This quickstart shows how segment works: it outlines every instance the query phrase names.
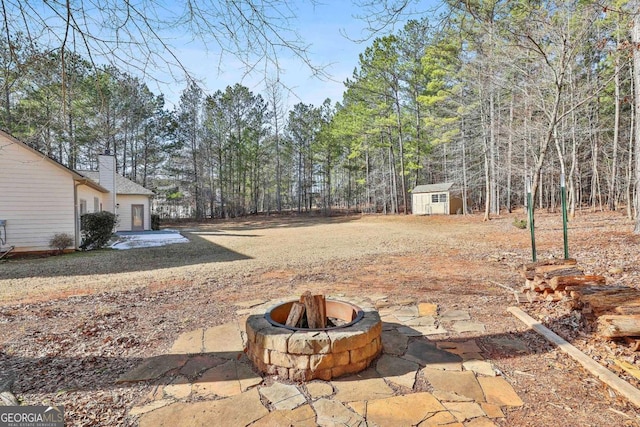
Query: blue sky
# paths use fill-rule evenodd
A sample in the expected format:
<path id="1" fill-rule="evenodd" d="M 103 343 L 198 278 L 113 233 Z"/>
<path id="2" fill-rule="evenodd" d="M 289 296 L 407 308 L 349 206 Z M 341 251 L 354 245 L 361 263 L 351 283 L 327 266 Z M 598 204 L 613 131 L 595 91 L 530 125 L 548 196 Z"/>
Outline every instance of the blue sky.
<path id="1" fill-rule="evenodd" d="M 358 56 L 371 42 L 358 43 L 348 39 L 342 34 L 347 33 L 352 39 L 363 38 L 366 25 L 362 20 L 355 17 L 363 13 L 354 6 L 350 0 L 321 0 L 314 5 L 301 1 L 293 3 L 297 17 L 292 23 L 303 39 L 309 46 L 311 60 L 318 66 L 326 66 L 325 70 L 331 77 L 323 80 L 313 76 L 311 71 L 307 66 L 287 52 L 280 52 L 279 60 L 282 67 L 280 81 L 292 91 L 286 103 L 290 106 L 298 102 L 319 105 L 328 97 L 334 102 L 341 101 L 344 88 L 343 82 L 352 75 L 354 69 L 358 64 Z M 265 72 L 263 68 L 243 78 L 243 67 L 236 58 L 226 55 L 219 64 L 218 52 L 213 48 L 209 51 L 199 43 L 193 42 L 180 46 L 174 41 L 174 46 L 182 63 L 202 85 L 207 93 L 212 93 L 219 89 L 223 90 L 229 85 L 240 83 L 246 86 L 255 93 L 263 93 L 265 86 Z M 164 93 L 168 103 L 168 107 L 179 102 L 179 96 L 184 87 L 184 82 L 166 84 L 149 83 L 150 89 Z M 435 3 L 435 0 L 418 2 L 423 9 Z M 401 23 L 386 32 L 393 32 L 403 27 Z M 274 73 L 268 72 L 268 77 L 273 77 Z"/>

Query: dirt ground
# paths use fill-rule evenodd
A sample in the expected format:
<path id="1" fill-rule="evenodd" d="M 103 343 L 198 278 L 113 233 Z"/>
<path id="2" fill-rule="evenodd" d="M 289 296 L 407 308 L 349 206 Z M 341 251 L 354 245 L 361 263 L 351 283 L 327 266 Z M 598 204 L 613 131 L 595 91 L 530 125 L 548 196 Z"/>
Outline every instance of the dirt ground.
<path id="1" fill-rule="evenodd" d="M 120 251 L 106 250 L 35 259 L 15 259 L 0 262 L 0 376 L 14 375 L 13 393 L 26 405 L 65 405 L 67 425 L 136 425 L 136 420 L 127 415 L 127 409 L 153 390 L 150 384 L 115 385 L 114 380 L 147 357 L 165 353 L 179 333 L 229 322 L 235 316 L 235 303 L 259 298 L 267 300 L 311 290 L 319 293 L 353 295 L 386 294 L 392 302 L 414 298 L 418 301 L 438 303 L 441 309 L 462 308 L 488 327 L 484 335 L 464 333 L 465 338 L 475 338 L 490 360 L 514 387 L 526 405 L 509 411 L 498 423 L 505 426 L 589 426 L 640 425 L 640 410 L 620 397 L 569 358 L 505 311 L 516 302 L 508 288 L 519 289 L 524 285 L 515 268 L 531 260 L 530 231 L 513 227 L 514 218 L 524 218 L 522 211 L 483 222 L 481 215 L 437 217 L 389 216 L 339 216 L 335 217 L 277 216 L 177 226 L 192 242 L 161 247 Z M 631 233 L 633 225 L 621 212 L 581 213 L 569 223 L 569 252 L 588 273 L 606 275 L 609 285 L 640 285 L 640 238 Z M 594 336 L 587 321 L 564 304 L 545 302 L 520 306 L 607 368 L 615 370 L 614 359 L 635 363 L 639 358 L 628 343 L 603 341 Z M 560 213 L 536 213 L 536 242 L 538 259 L 563 256 L 562 226 Z M 504 337 L 521 338 L 528 348 L 518 351 L 494 345 Z M 619 372 L 620 376 L 638 386 L 638 381 Z"/>

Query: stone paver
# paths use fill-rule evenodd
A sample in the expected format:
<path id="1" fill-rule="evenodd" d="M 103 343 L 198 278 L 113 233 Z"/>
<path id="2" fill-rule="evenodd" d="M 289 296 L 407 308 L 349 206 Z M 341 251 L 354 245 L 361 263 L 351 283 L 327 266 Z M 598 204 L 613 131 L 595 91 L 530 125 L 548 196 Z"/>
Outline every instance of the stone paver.
<path id="1" fill-rule="evenodd" d="M 169 351 L 169 354 L 194 354 L 201 353 L 203 349 L 203 343 L 204 329 L 198 329 L 196 330 L 180 334 Z"/>
<path id="2" fill-rule="evenodd" d="M 484 417 L 479 417 L 481 418 L 476 418 L 469 421 L 464 424 L 464 427 L 496 427 L 496 424 L 488 418 Z"/>
<path id="3" fill-rule="evenodd" d="M 201 355 L 195 355 L 189 358 L 182 368 L 180 370 L 180 374 L 184 375 L 188 377 L 193 378 L 199 376 L 202 372 L 226 362 L 227 360 L 220 358 L 207 354 Z"/>
<path id="4" fill-rule="evenodd" d="M 424 392 L 416 393 L 376 400 L 367 402 L 367 421 L 381 427 L 412 426 L 416 425 L 429 416 L 429 414 L 445 410 L 444 406 L 430 393 Z"/>
<path id="5" fill-rule="evenodd" d="M 446 322 L 455 321 L 470 320 L 470 316 L 468 311 L 462 310 L 446 310 L 439 316 L 440 320 Z"/>
<path id="6" fill-rule="evenodd" d="M 435 389 L 432 394 L 440 401 L 443 402 L 470 402 L 475 400 L 471 397 L 459 395 L 453 392 L 442 390 Z"/>
<path id="7" fill-rule="evenodd" d="M 481 332 L 479 333 L 485 332 L 485 328 L 484 324 L 469 320 L 464 321 L 459 321 L 453 322 L 452 327 L 454 331 L 459 333 L 468 332 Z"/>
<path id="8" fill-rule="evenodd" d="M 397 307 L 393 310 L 392 314 L 398 318 L 402 317 L 409 318 L 414 318 L 419 316 L 419 311 L 417 306 L 413 305 L 407 305 L 405 306 Z"/>
<path id="9" fill-rule="evenodd" d="M 450 412 L 446 411 L 441 411 L 431 415 L 419 424 L 418 423 L 418 427 L 433 427 L 440 426 L 455 427 L 457 426 L 464 427 L 461 423 L 456 423 L 456 419 Z"/>
<path id="10" fill-rule="evenodd" d="M 421 372 L 429 383 L 437 390 L 448 391 L 459 395 L 468 397 L 478 402 L 485 401 L 483 391 L 474 373 L 469 371 L 458 372 L 444 371 L 428 368 L 424 368 Z"/>
<path id="11" fill-rule="evenodd" d="M 436 322 L 436 319 L 432 316 L 419 316 L 421 317 L 416 317 L 404 322 L 403 322 L 405 326 L 411 326 L 409 327 L 420 326 L 434 326 Z"/>
<path id="12" fill-rule="evenodd" d="M 166 406 L 175 402 L 175 400 L 171 399 L 159 399 L 140 406 L 135 406 L 129 411 L 129 415 L 134 416 L 141 415 Z"/>
<path id="13" fill-rule="evenodd" d="M 418 304 L 418 308 L 419 316 L 436 316 L 438 311 L 438 305 L 434 303 L 428 303 L 424 302 Z"/>
<path id="14" fill-rule="evenodd" d="M 332 381 L 332 384 L 337 391 L 334 398 L 341 402 L 347 402 L 369 400 L 384 398 L 393 396 L 394 392 L 378 374 L 372 368 L 355 375 L 346 377 Z"/>
<path id="15" fill-rule="evenodd" d="M 408 337 L 394 329 L 388 331 L 383 329 L 381 336 L 383 348 L 383 352 L 388 354 L 399 355 L 404 354 L 407 348 L 408 342 Z"/>
<path id="16" fill-rule="evenodd" d="M 223 420 L 225 425 L 234 426 L 245 426 L 267 415 L 269 411 L 261 404 L 257 388 L 244 393 L 225 399 L 204 401 L 188 403 L 178 402 L 158 409 L 142 415 L 139 420 L 139 427 L 173 427 L 177 426 L 186 427 L 203 427 L 217 425 Z"/>
<path id="17" fill-rule="evenodd" d="M 366 417 L 366 413 L 367 403 L 366 401 L 356 401 L 352 402 L 348 402 L 346 405 L 358 414 L 362 416 L 362 417 Z"/>
<path id="18" fill-rule="evenodd" d="M 503 377 L 479 377 L 478 381 L 486 397 L 486 402 L 502 406 L 522 406 L 523 402 L 509 383 Z"/>
<path id="19" fill-rule="evenodd" d="M 423 366 L 429 366 L 434 368 L 456 370 L 462 370 L 462 358 L 455 354 L 438 349 L 435 344 L 424 340 L 417 340 L 409 344 L 406 354 L 404 356 L 405 359 L 415 362 Z"/>
<path id="20" fill-rule="evenodd" d="M 310 405 L 305 405 L 293 410 L 276 410 L 271 412 L 251 425 L 251 427 L 274 427 L 285 426 L 308 427 L 316 427 L 317 425 L 315 420 L 316 415 Z"/>
<path id="21" fill-rule="evenodd" d="M 269 386 L 260 388 L 259 393 L 264 397 L 278 410 L 290 410 L 302 405 L 302 404 L 306 403 L 306 399 L 296 386 L 292 385 L 277 383 L 277 382 Z"/>
<path id="22" fill-rule="evenodd" d="M 235 322 L 231 322 L 218 326 L 209 328 L 204 331 L 203 342 L 203 349 L 205 353 L 214 353 L 218 357 L 231 359 L 236 358 L 238 354 L 243 352 L 244 348 L 239 328 Z"/>
<path id="23" fill-rule="evenodd" d="M 436 344 L 438 348 L 453 353 L 460 355 L 467 353 L 480 353 L 482 350 L 478 346 L 475 340 L 468 340 L 466 341 L 443 341 Z"/>
<path id="24" fill-rule="evenodd" d="M 496 376 L 496 373 L 493 367 L 489 362 L 478 360 L 469 360 L 462 363 L 465 370 L 476 372 L 474 373 L 479 374 L 486 376 Z"/>
<path id="25" fill-rule="evenodd" d="M 334 392 L 333 387 L 329 383 L 323 382 L 315 381 L 306 384 L 307 391 L 312 399 L 316 399 L 332 395 Z"/>
<path id="26" fill-rule="evenodd" d="M 120 376 L 115 383 L 132 382 L 145 381 L 159 378 L 169 372 L 173 370 L 181 368 L 188 361 L 188 356 L 179 354 L 172 354 L 168 355 L 164 355 L 151 357 L 146 359 L 138 366 L 132 370 Z"/>
<path id="27" fill-rule="evenodd" d="M 148 403 L 131 408 L 129 415 L 138 416 L 139 426 L 201 426 L 216 425 L 287 426 L 413 426 L 486 427 L 495 426 L 493 419 L 504 418 L 503 408 L 521 406 L 522 402 L 511 385 L 496 373 L 493 365 L 484 359 L 475 339 L 456 340 L 456 335 L 444 341 L 426 336 L 451 333 L 484 332 L 484 324 L 472 320 L 467 310 L 447 310 L 439 315 L 437 304 L 424 302 L 417 304 L 413 299 L 389 304 L 383 295 L 348 300 L 362 307 L 379 306 L 382 319 L 382 354 L 369 369 L 347 377 L 334 378 L 331 382 L 317 380 L 295 386 L 271 380 L 264 386 L 262 375 L 257 375 L 244 354 L 246 339 L 255 339 L 254 333 L 247 334 L 244 325 L 246 318 L 260 317 L 265 308 L 277 304 L 258 299 L 237 304 L 247 316 L 240 315 L 232 322 L 214 327 L 182 333 L 171 348 L 171 354 L 143 360 L 138 367 L 119 378 L 120 382 L 164 379 L 147 398 Z M 305 354 L 305 343 L 298 343 L 291 331 L 278 332 L 259 338 L 276 351 L 290 346 Z M 528 352 L 526 344 L 517 338 L 506 335 L 486 339 L 489 344 L 514 352 Z M 408 391 L 414 388 L 416 378 L 426 381 L 433 389 L 433 393 Z M 180 400 L 196 398 L 188 403 Z"/>
<path id="28" fill-rule="evenodd" d="M 163 391 L 165 395 L 172 397 L 179 400 L 189 397 L 191 393 L 192 389 L 192 385 L 188 379 L 184 377 L 179 376 L 170 384 L 164 387 Z"/>
<path id="29" fill-rule="evenodd" d="M 397 357 L 389 355 L 383 355 L 378 359 L 375 370 L 389 381 L 393 383 L 407 388 L 412 389 L 414 385 L 416 376 L 419 366 L 417 363 Z"/>
<path id="30" fill-rule="evenodd" d="M 489 418 L 502 418 L 505 416 L 503 412 L 500 407 L 500 406 L 494 404 L 482 402 L 481 406 L 483 410 Z"/>
<path id="31" fill-rule="evenodd" d="M 362 427 L 366 426 L 364 418 L 360 415 L 352 411 L 348 407 L 337 401 L 322 398 L 315 402 L 313 406 L 317 415 L 316 421 L 318 426 L 322 426 L 333 427 L 337 426 Z"/>
<path id="32" fill-rule="evenodd" d="M 474 418 L 486 416 L 485 412 L 484 412 L 479 404 L 474 402 L 444 402 L 443 404 L 454 416 L 458 421 L 463 422 Z"/>
<path id="33" fill-rule="evenodd" d="M 194 394 L 203 396 L 214 395 L 226 397 L 239 394 L 253 386 L 262 382 L 262 377 L 256 375 L 248 365 L 234 360 L 231 360 L 223 364 L 210 369 L 203 373 L 201 377 L 195 382 L 192 389 Z"/>

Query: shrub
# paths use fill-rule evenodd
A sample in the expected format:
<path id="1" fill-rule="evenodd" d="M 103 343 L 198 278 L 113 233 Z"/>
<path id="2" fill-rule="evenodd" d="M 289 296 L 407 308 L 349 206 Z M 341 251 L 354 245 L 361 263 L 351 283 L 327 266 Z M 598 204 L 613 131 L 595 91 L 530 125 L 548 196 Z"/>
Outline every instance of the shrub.
<path id="1" fill-rule="evenodd" d="M 102 212 L 90 213 L 82 215 L 81 220 L 82 242 L 80 246 L 82 250 L 89 250 L 101 248 L 107 244 L 111 237 L 117 221 L 117 216 L 111 212 L 103 211 Z"/>
<path id="2" fill-rule="evenodd" d="M 517 228 L 522 229 L 526 229 L 527 227 L 527 221 L 526 219 L 522 219 L 514 218 L 513 225 Z"/>
<path id="3" fill-rule="evenodd" d="M 151 229 L 154 230 L 159 230 L 160 228 L 160 215 L 156 214 L 151 214 Z"/>
<path id="4" fill-rule="evenodd" d="M 58 253 L 62 253 L 66 248 L 74 245 L 74 238 L 70 235 L 66 233 L 57 233 L 49 240 L 49 246 L 53 249 L 57 249 Z"/>

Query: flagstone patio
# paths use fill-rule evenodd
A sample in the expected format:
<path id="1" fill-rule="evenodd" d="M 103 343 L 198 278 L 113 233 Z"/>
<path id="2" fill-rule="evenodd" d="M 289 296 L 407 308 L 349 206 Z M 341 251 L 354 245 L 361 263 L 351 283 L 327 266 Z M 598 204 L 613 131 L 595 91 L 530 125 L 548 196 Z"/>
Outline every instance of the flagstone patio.
<path id="1" fill-rule="evenodd" d="M 382 332 L 383 354 L 367 369 L 359 373 L 326 381 L 316 380 L 306 383 L 298 383 L 257 373 L 244 353 L 247 339 L 244 323 L 248 315 L 262 313 L 280 301 L 251 301 L 238 305 L 236 321 L 210 328 L 183 333 L 174 343 L 169 354 L 149 358 L 139 366 L 119 378 L 117 382 L 151 381 L 156 386 L 146 399 L 130 410 L 130 415 L 138 416 L 139 426 L 339 426 L 495 426 L 494 419 L 504 418 L 504 409 L 524 405 L 514 389 L 482 355 L 482 350 L 473 339 L 462 337 L 464 332 L 485 332 L 484 324 L 474 321 L 465 310 L 445 310 L 440 313 L 437 305 L 426 302 L 408 301 L 402 305 L 390 305 L 384 295 L 376 295 L 370 299 L 335 297 L 355 304 L 366 310 L 377 306 L 383 323 Z M 416 389 L 417 382 L 426 383 L 430 392 Z"/>

